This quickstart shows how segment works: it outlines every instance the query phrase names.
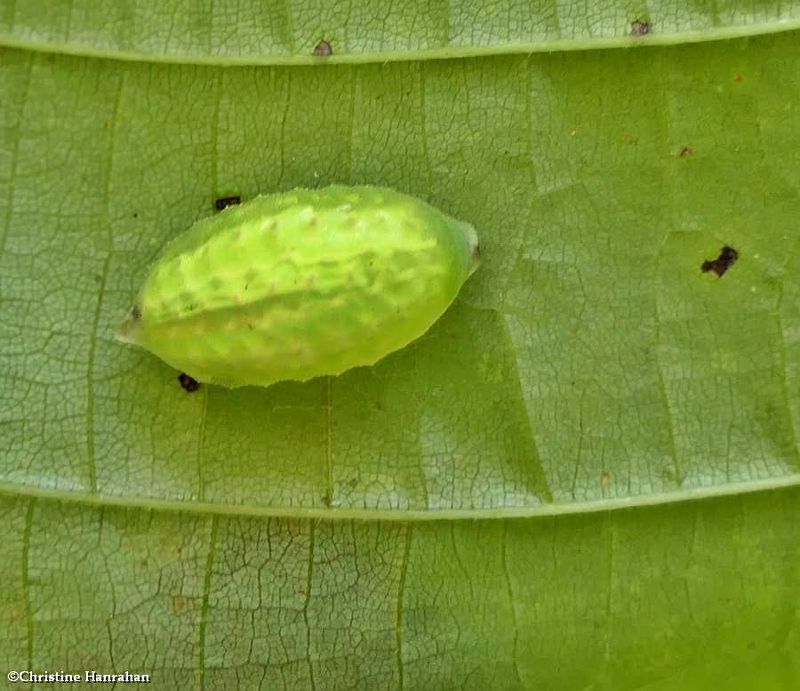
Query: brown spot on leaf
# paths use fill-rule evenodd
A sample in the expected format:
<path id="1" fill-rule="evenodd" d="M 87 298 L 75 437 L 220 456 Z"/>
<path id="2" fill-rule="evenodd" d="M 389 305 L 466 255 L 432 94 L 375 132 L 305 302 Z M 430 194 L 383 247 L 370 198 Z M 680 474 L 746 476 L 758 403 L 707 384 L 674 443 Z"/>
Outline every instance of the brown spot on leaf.
<path id="1" fill-rule="evenodd" d="M 692 155 L 693 151 L 692 147 L 691 147 L 687 145 L 682 147 L 679 153 L 680 158 L 681 157 L 687 157 Z"/>
<path id="2" fill-rule="evenodd" d="M 178 380 L 182 388 L 188 393 L 193 393 L 197 391 L 200 387 L 199 382 L 187 374 L 186 373 L 182 373 L 178 376 Z"/>
<path id="3" fill-rule="evenodd" d="M 722 248 L 718 257 L 713 260 L 705 260 L 701 266 L 701 271 L 705 273 L 712 272 L 716 273 L 718 277 L 722 277 L 726 272 L 738 259 L 738 252 L 733 248 L 727 245 Z"/>
<path id="4" fill-rule="evenodd" d="M 608 486 L 611 480 L 611 476 L 609 472 L 604 470 L 600 476 L 600 484 L 604 487 Z"/>
<path id="5" fill-rule="evenodd" d="M 649 21 L 641 19 L 635 19 L 631 24 L 630 36 L 643 36 L 651 33 L 652 27 L 651 23 Z"/>
<path id="6" fill-rule="evenodd" d="M 321 39 L 315 47 L 313 51 L 313 55 L 317 57 L 327 57 L 333 55 L 333 50 L 330 42 Z"/>
<path id="7" fill-rule="evenodd" d="M 738 73 L 734 75 L 734 81 L 738 83 L 739 83 L 743 82 L 744 78 L 741 74 Z"/>

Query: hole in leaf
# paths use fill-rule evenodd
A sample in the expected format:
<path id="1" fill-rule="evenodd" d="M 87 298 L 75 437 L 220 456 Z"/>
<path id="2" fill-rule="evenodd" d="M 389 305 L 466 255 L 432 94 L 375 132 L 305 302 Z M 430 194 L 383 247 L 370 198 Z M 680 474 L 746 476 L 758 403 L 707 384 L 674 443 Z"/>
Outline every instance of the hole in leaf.
<path id="1" fill-rule="evenodd" d="M 705 273 L 711 272 L 716 273 L 718 277 L 722 277 L 725 273 L 738 259 L 738 252 L 733 248 L 727 245 L 722 248 L 718 257 L 713 260 L 705 260 L 701 266 L 701 271 Z"/>
<path id="2" fill-rule="evenodd" d="M 221 211 L 230 206 L 238 205 L 242 202 L 240 196 L 237 195 L 233 196 L 222 197 L 215 200 L 215 208 L 217 211 Z"/>
<path id="3" fill-rule="evenodd" d="M 200 387 L 199 382 L 187 374 L 186 373 L 182 373 L 178 376 L 178 380 L 182 388 L 188 393 L 193 393 L 197 391 Z"/>

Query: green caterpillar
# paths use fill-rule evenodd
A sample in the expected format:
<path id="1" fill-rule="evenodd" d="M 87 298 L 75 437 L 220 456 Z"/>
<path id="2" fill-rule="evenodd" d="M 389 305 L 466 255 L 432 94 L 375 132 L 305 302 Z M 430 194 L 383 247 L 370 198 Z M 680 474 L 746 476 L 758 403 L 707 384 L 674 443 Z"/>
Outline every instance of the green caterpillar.
<path id="1" fill-rule="evenodd" d="M 473 227 L 449 217 L 422 201 L 387 188 L 333 186 L 322 189 L 263 195 L 198 222 L 168 244 L 151 269 L 131 311 L 115 333 L 118 339 L 141 346 L 198 381 L 226 386 L 267 385 L 284 380 L 306 380 L 318 376 L 339 374 L 353 367 L 372 364 L 424 334 L 453 301 L 465 281 L 477 267 L 479 258 L 477 236 Z"/>

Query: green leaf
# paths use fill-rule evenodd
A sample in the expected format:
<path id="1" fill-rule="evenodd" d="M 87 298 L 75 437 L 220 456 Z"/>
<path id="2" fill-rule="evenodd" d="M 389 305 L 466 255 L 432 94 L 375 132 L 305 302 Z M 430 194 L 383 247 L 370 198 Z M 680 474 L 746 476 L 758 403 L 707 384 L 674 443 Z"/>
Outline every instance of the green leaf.
<path id="1" fill-rule="evenodd" d="M 637 45 L 643 32 L 649 45 L 694 42 L 785 31 L 800 28 L 800 5 L 758 0 L 745 4 L 732 0 L 703 1 L 667 0 L 604 0 L 578 7 L 567 0 L 536 0 L 527 3 L 501 2 L 452 2 L 436 0 L 422 4 L 414 0 L 386 3 L 381 0 L 364 0 L 359 3 L 291 1 L 277 3 L 246 0 L 233 4 L 188 0 L 154 3 L 143 0 L 117 0 L 111 5 L 100 0 L 27 0 L 0 7 L 0 40 L 7 45 L 45 51 L 160 61 L 223 64 L 314 64 L 314 47 L 323 40 L 332 48 L 332 62 L 367 62 L 563 50 Z"/>
<path id="2" fill-rule="evenodd" d="M 674 505 L 596 514 L 489 521 L 350 522 L 248 517 L 90 507 L 46 500 L 8 499 L 0 503 L 6 538 L 0 546 L 5 579 L 0 601 L 3 626 L 0 656 L 4 669 L 53 669 L 148 673 L 157 689 L 393 688 L 546 689 L 796 689 L 800 680 L 798 661 L 797 568 L 800 559 L 796 515 L 800 493 L 796 489 Z"/>
<path id="3" fill-rule="evenodd" d="M 800 336 L 798 133 L 799 10 L 772 2 L 737 3 L 599 3 L 582 16 L 568 3 L 403 5 L 317 6 L 299 2 L 228 9 L 207 4 L 119 2 L 111 8 L 79 0 L 69 3 L 16 2 L 0 9 L 2 141 L 0 152 L 0 511 L 3 517 L 0 655 L 5 669 L 150 673 L 155 688 L 272 688 L 793 689 L 798 687 Z M 420 341 L 377 364 L 334 378 L 231 391 L 207 386 L 188 396 L 168 366 L 111 338 L 153 259 L 167 240 L 214 211 L 215 198 L 333 183 L 387 185 L 416 195 L 479 228 L 483 262 L 451 310 Z M 733 247 L 739 258 L 721 277 L 700 267 Z M 334 47 L 330 60 L 310 55 L 323 38 Z M 636 22 L 649 22 L 647 36 L 630 36 Z"/>

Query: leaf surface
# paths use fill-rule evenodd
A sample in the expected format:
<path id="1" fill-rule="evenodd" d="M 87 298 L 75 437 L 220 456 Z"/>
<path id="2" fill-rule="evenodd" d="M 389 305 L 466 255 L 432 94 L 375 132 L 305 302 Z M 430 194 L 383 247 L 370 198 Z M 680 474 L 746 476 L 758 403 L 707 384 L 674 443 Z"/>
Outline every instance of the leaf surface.
<path id="1" fill-rule="evenodd" d="M 661 2 L 642 14 L 615 2 L 572 16 L 568 6 L 432 6 L 430 19 L 413 3 L 377 23 L 375 8 L 291 4 L 239 11 L 118 2 L 110 18 L 86 0 L 68 4 L 15 3 L 0 11 L 7 48 L 0 53 L 3 139 L 0 160 L 0 508 L 4 515 L 1 649 L 8 669 L 75 668 L 153 673 L 155 688 L 504 688 L 593 689 L 796 688 L 798 681 L 798 531 L 800 343 L 798 128 L 800 58 L 793 7 L 763 1 L 743 7 Z M 376 365 L 333 378 L 230 391 L 210 386 L 188 396 L 168 366 L 110 337 L 163 244 L 197 219 L 214 213 L 215 198 L 334 183 L 387 185 L 416 195 L 478 227 L 484 260 L 451 309 L 421 340 Z M 721 277 L 701 270 L 727 245 L 738 259 Z M 322 37 L 334 45 L 332 64 L 308 56 Z M 630 37 L 631 23 L 647 19 L 653 35 Z"/>

